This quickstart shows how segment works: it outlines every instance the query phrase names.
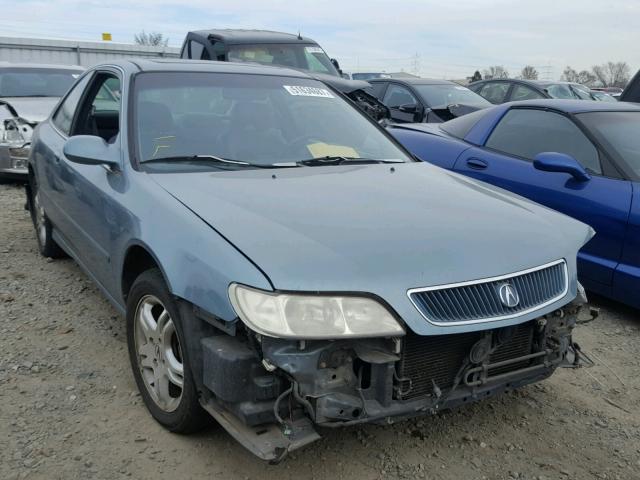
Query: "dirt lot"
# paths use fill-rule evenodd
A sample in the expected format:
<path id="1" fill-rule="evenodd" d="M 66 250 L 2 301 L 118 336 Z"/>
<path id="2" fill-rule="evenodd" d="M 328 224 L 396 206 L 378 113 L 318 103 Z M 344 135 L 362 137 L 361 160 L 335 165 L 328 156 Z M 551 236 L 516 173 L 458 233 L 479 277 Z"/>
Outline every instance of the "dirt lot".
<path id="1" fill-rule="evenodd" d="M 640 479 L 640 320 L 636 311 L 601 299 L 591 300 L 603 310 L 599 319 L 578 329 L 576 339 L 598 362 L 593 369 L 562 370 L 543 383 L 462 410 L 388 426 L 367 426 L 322 432 L 324 439 L 294 454 L 279 466 L 270 466 L 254 458 L 218 427 L 190 438 L 165 432 L 149 417 L 136 391 L 126 352 L 124 323 L 72 260 L 51 261 L 39 256 L 21 188 L 13 185 L 0 185 L 0 479 L 165 479 L 213 478 L 222 479 L 339 479 L 417 478 L 438 479 Z"/>

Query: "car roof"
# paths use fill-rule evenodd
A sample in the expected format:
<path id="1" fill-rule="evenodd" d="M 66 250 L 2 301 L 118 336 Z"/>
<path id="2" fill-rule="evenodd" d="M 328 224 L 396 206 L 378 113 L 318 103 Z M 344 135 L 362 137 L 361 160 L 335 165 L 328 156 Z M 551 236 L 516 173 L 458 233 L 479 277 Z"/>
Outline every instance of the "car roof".
<path id="1" fill-rule="evenodd" d="M 527 100 L 504 103 L 490 108 L 494 108 L 518 106 L 523 106 L 545 108 L 553 109 L 569 113 L 579 113 L 605 111 L 636 111 L 640 112 L 640 104 L 636 104 L 624 102 L 617 102 L 617 103 L 586 100 L 543 99 L 536 99 L 534 100 Z"/>
<path id="2" fill-rule="evenodd" d="M 304 78 L 313 78 L 301 71 L 277 66 L 271 66 L 253 63 L 245 63 L 191 60 L 175 59 L 163 59 L 133 58 L 131 59 L 124 59 L 113 62 L 103 64 L 103 66 L 115 65 L 129 70 L 133 67 L 136 71 L 151 72 L 203 72 L 237 74 L 246 74 L 280 76 Z M 100 68 L 99 64 L 93 68 Z"/>
<path id="3" fill-rule="evenodd" d="M 485 79 L 476 81 L 471 83 L 471 85 L 475 85 L 483 83 L 492 82 L 517 82 L 530 85 L 539 87 L 543 87 L 551 85 L 557 85 L 561 84 L 570 85 L 580 85 L 579 83 L 575 82 L 556 81 L 542 80 L 534 80 L 511 78 L 505 79 Z"/>
<path id="4" fill-rule="evenodd" d="M 243 29 L 213 29 L 209 30 L 202 30 L 189 32 L 206 38 L 212 38 L 221 40 L 228 44 L 251 44 L 286 43 L 317 44 L 314 40 L 298 35 L 281 32 L 265 30 Z"/>
<path id="5" fill-rule="evenodd" d="M 368 80 L 369 83 L 389 82 L 392 81 L 398 83 L 402 83 L 412 85 L 446 85 L 444 84 L 459 85 L 454 82 L 449 81 L 445 80 L 436 79 L 418 78 L 395 78 L 379 78 Z"/>
<path id="6" fill-rule="evenodd" d="M 0 62 L 0 70 L 5 68 L 10 69 L 14 69 L 18 68 L 23 69 L 50 69 L 63 70 L 80 71 L 84 71 L 85 67 L 74 65 L 49 64 L 41 63 L 22 63 L 4 62 Z"/>

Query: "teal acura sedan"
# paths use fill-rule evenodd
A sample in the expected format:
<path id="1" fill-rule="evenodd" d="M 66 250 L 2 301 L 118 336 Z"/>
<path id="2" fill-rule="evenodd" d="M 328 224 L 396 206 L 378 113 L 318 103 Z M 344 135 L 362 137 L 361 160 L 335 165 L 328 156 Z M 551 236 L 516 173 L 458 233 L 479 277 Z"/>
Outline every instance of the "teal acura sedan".
<path id="1" fill-rule="evenodd" d="M 94 67 L 84 74 L 34 134 L 29 165 L 28 201 L 40 250 L 47 257 L 70 255 L 125 317 L 132 371 L 147 408 L 156 420 L 175 433 L 197 430 L 212 416 L 251 451 L 265 460 L 278 461 L 290 451 L 319 438 L 314 426 L 336 427 L 365 422 L 385 423 L 472 402 L 543 379 L 572 359 L 572 329 L 585 299 L 576 278 L 576 252 L 594 234 L 590 227 L 510 193 L 418 161 L 339 92 L 301 72 L 260 65 L 188 61 L 124 60 Z M 104 85 L 119 93 L 109 102 L 103 102 Z"/>

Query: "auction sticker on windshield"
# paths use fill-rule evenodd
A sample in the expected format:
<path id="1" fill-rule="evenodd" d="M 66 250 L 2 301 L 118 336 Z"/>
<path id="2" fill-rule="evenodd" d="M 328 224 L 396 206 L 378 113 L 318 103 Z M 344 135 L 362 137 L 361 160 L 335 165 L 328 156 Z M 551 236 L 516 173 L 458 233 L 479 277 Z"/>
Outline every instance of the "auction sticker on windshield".
<path id="1" fill-rule="evenodd" d="M 319 97 L 330 98 L 335 98 L 329 90 L 322 88 L 302 86 L 293 86 L 283 85 L 284 89 L 292 95 L 299 96 Z"/>
<path id="2" fill-rule="evenodd" d="M 321 47 L 315 46 L 307 46 L 309 47 L 305 47 L 306 52 L 314 54 L 317 53 L 324 53 L 324 52 Z"/>

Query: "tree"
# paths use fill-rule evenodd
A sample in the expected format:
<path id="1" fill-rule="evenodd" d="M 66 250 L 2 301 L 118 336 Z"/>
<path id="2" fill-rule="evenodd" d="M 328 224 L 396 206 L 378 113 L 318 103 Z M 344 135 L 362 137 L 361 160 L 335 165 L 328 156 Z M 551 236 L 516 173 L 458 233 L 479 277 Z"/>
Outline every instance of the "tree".
<path id="1" fill-rule="evenodd" d="M 626 62 L 608 62 L 604 64 L 593 66 L 592 69 L 593 74 L 599 83 L 604 87 L 608 87 L 612 86 L 624 88 L 630 78 L 630 68 Z"/>
<path id="2" fill-rule="evenodd" d="M 577 82 L 578 80 L 578 72 L 568 65 L 564 70 L 562 75 L 560 79 L 563 81 L 572 82 Z"/>
<path id="3" fill-rule="evenodd" d="M 537 80 L 538 78 L 538 72 L 534 67 L 530 65 L 527 65 L 522 69 L 521 74 L 521 78 L 527 80 Z"/>
<path id="4" fill-rule="evenodd" d="M 579 83 L 589 87 L 593 86 L 596 81 L 596 76 L 592 73 L 586 70 L 582 70 L 578 72 L 568 65 L 564 70 L 562 75 L 561 80 L 569 82 Z"/>
<path id="5" fill-rule="evenodd" d="M 476 70 L 470 80 L 472 82 L 473 82 L 477 81 L 482 80 L 482 76 L 478 70 Z"/>
<path id="6" fill-rule="evenodd" d="M 491 66 L 487 69 L 484 70 L 484 79 L 504 79 L 509 78 L 509 73 L 503 66 L 497 65 L 495 66 Z"/>
<path id="7" fill-rule="evenodd" d="M 590 72 L 586 70 L 583 70 L 578 73 L 578 83 L 591 87 L 592 85 L 593 87 L 596 82 L 596 76 Z"/>
<path id="8" fill-rule="evenodd" d="M 164 37 L 163 33 L 153 32 L 146 33 L 144 29 L 141 33 L 134 35 L 134 42 L 139 45 L 150 46 L 162 46 L 167 47 L 169 39 Z"/>

